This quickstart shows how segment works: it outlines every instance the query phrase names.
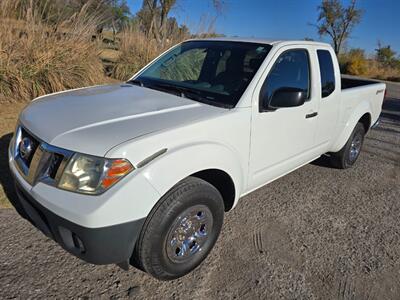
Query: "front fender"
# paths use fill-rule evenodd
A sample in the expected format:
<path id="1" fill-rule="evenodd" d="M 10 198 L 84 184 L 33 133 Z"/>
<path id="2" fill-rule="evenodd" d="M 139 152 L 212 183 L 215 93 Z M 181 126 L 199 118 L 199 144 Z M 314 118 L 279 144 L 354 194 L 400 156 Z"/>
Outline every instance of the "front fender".
<path id="1" fill-rule="evenodd" d="M 143 175 L 158 192 L 162 196 L 177 183 L 183 179 L 197 172 L 209 169 L 218 169 L 227 173 L 231 178 L 235 187 L 235 205 L 244 186 L 245 171 L 242 167 L 239 155 L 232 149 L 222 144 L 207 142 L 188 145 L 173 149 L 168 149 L 167 152 L 139 170 Z"/>
<path id="2" fill-rule="evenodd" d="M 369 104 L 369 102 L 363 101 L 351 112 L 349 117 L 347 117 L 347 121 L 344 126 L 338 137 L 331 150 L 332 152 L 336 152 L 341 150 L 346 143 L 356 125 L 363 115 L 367 113 L 371 116 L 371 108 Z M 348 115 L 345 111 L 345 119 L 347 115 Z M 350 109 L 352 108 L 347 108 Z"/>

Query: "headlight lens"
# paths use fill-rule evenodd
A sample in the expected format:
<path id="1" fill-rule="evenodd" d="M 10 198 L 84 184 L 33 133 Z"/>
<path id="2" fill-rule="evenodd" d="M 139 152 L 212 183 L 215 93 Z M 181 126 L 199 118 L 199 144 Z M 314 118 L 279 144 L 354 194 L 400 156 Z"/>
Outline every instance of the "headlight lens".
<path id="1" fill-rule="evenodd" d="M 58 186 L 59 188 L 71 191 L 89 194 L 98 194 L 106 190 L 117 182 L 134 169 L 130 162 L 124 159 L 109 159 L 80 154 L 75 154 L 73 156 L 67 165 L 60 179 Z"/>

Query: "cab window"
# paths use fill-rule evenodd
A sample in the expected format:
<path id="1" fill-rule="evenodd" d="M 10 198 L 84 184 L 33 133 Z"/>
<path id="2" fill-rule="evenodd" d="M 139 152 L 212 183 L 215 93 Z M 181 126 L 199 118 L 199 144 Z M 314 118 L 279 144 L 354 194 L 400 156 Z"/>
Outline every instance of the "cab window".
<path id="1" fill-rule="evenodd" d="M 310 99 L 310 67 L 308 51 L 305 49 L 292 49 L 294 50 L 289 50 L 280 55 L 272 68 L 265 81 L 261 90 L 260 97 L 264 101 L 260 105 L 262 109 L 266 108 L 269 102 L 276 91 L 283 88 L 296 89 L 303 91 L 307 95 L 306 98 Z"/>
<path id="2" fill-rule="evenodd" d="M 335 88 L 335 79 L 334 68 L 331 54 L 329 51 L 325 50 L 317 50 L 317 54 L 320 68 L 321 90 L 321 97 L 323 98 L 327 97 L 334 92 Z"/>

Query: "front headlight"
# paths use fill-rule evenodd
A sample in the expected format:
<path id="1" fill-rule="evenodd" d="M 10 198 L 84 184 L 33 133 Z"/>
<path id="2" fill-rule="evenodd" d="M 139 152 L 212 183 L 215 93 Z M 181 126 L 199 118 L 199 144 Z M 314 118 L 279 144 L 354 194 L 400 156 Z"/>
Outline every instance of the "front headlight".
<path id="1" fill-rule="evenodd" d="M 134 169 L 134 168 L 128 160 L 122 159 L 110 159 L 80 154 L 76 153 L 70 160 L 65 168 L 58 184 L 59 188 L 71 191 L 89 194 L 98 194 L 103 192 L 113 185 Z"/>

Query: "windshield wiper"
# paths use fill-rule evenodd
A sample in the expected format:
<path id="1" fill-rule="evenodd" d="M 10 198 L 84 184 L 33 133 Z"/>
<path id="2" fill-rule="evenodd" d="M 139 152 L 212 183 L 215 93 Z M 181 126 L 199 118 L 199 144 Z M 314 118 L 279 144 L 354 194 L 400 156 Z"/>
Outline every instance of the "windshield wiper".
<path id="1" fill-rule="evenodd" d="M 211 100 L 206 97 L 202 96 L 200 91 L 197 91 L 187 87 L 173 85 L 165 83 L 160 83 L 156 82 L 158 83 L 152 83 L 148 86 L 149 88 L 153 87 L 167 92 L 173 92 L 174 94 L 182 97 L 191 99 L 199 102 L 207 104 L 224 108 L 233 108 L 233 105 L 226 104 Z"/>

